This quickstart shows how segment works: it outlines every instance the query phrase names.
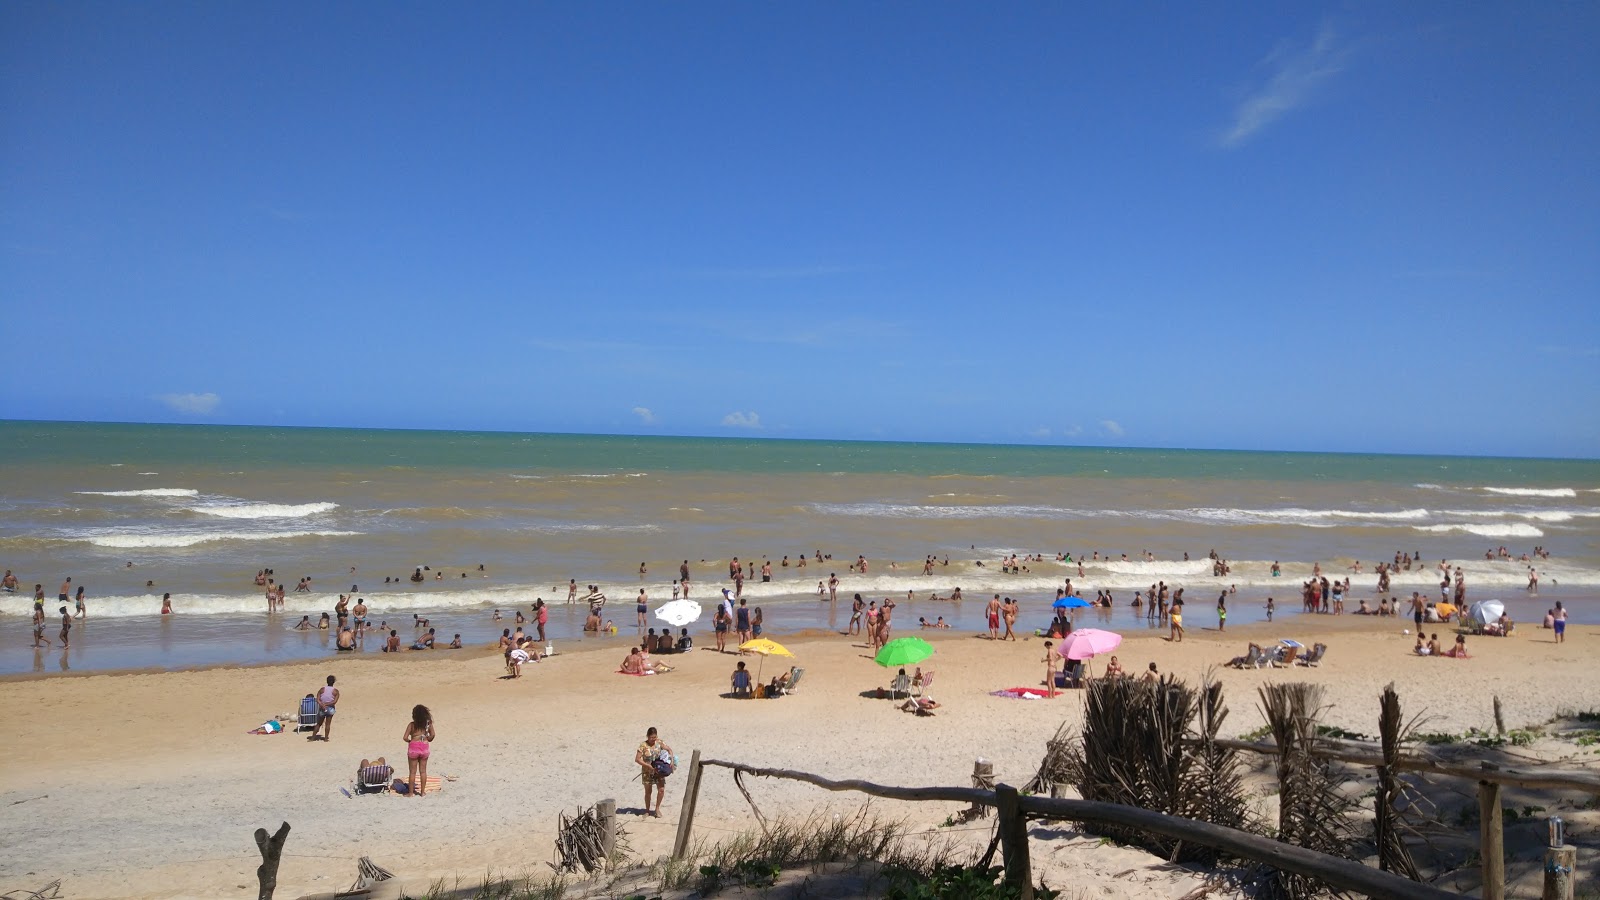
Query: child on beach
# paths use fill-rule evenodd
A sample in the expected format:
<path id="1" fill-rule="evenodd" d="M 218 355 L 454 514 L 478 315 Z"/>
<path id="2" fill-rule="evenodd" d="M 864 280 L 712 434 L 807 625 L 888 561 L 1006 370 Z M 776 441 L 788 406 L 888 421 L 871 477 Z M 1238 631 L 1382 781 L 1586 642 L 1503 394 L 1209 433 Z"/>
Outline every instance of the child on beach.
<path id="1" fill-rule="evenodd" d="M 421 796 L 425 793 L 427 777 L 427 764 L 431 754 L 431 742 L 436 739 L 436 733 L 430 710 L 425 705 L 414 705 L 411 719 L 403 734 L 403 741 L 407 743 L 408 774 L 408 785 L 410 796 Z"/>
<path id="2" fill-rule="evenodd" d="M 1266 620 L 1270 623 L 1273 619 L 1273 615 L 1275 611 L 1275 602 L 1272 597 L 1268 597 L 1266 601 Z"/>

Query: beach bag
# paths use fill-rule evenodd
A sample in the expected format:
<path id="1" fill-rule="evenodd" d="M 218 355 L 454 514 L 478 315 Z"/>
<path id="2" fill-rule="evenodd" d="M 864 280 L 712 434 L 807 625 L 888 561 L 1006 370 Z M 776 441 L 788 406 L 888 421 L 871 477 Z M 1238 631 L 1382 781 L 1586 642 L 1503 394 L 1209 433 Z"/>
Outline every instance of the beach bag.
<path id="1" fill-rule="evenodd" d="M 652 762 L 652 766 L 657 776 L 662 777 L 670 776 L 675 770 L 675 766 L 670 758 L 663 756 L 656 759 Z"/>
<path id="2" fill-rule="evenodd" d="M 390 788 L 396 793 L 403 795 L 410 794 L 409 784 L 406 781 L 396 778 Z"/>

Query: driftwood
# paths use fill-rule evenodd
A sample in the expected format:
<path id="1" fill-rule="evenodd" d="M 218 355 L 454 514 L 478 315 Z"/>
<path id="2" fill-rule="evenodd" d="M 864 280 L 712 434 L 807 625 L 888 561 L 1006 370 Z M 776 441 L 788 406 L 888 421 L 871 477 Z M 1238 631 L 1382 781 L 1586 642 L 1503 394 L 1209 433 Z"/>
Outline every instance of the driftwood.
<path id="1" fill-rule="evenodd" d="M 372 862 L 369 857 L 363 856 L 358 861 L 358 875 L 355 881 L 346 893 L 353 893 L 366 890 L 378 883 L 394 877 L 393 873 Z"/>
<path id="2" fill-rule="evenodd" d="M 58 879 L 47 884 L 38 890 L 16 889 L 0 894 L 0 900 L 55 900 L 61 896 L 60 892 L 62 881 Z"/>
<path id="3" fill-rule="evenodd" d="M 557 835 L 555 844 L 560 863 L 548 863 L 556 871 L 576 872 L 579 868 L 591 873 L 604 868 L 609 860 L 608 844 L 615 850 L 625 851 L 629 848 L 623 840 L 625 832 L 617 826 L 614 835 L 607 835 L 608 824 L 594 806 L 571 816 L 564 812 L 559 814 Z"/>
<path id="4" fill-rule="evenodd" d="M 1414 752 L 1400 754 L 1391 762 L 1362 744 L 1320 737 L 1312 755 L 1318 758 L 1336 760 L 1364 767 L 1376 768 L 1390 765 L 1396 770 L 1490 782 L 1529 789 L 1570 790 L 1600 796 L 1600 774 L 1593 771 L 1549 769 L 1542 767 L 1535 769 L 1500 767 L 1487 763 L 1472 765 L 1451 762 L 1429 755 Z M 1217 746 L 1266 755 L 1276 755 L 1279 751 L 1275 744 L 1223 739 L 1217 739 Z"/>
<path id="5" fill-rule="evenodd" d="M 253 835 L 264 860 L 257 870 L 259 886 L 258 900 L 271 900 L 276 889 L 276 878 L 283 846 L 290 830 L 289 823 L 283 822 L 277 832 L 271 835 L 263 828 L 258 828 Z"/>
<path id="6" fill-rule="evenodd" d="M 1429 885 L 1417 883 L 1346 859 L 1340 859 L 1237 830 L 1132 807 L 1073 799 L 1020 796 L 1017 803 L 1022 812 L 1038 817 L 1117 825 L 1133 829 L 1146 829 L 1179 840 L 1219 848 L 1231 856 L 1248 859 L 1321 879 L 1333 886 L 1374 897 L 1401 900 L 1459 900 L 1459 896 Z M 730 761 L 707 759 L 701 765 L 744 771 L 752 775 L 801 781 L 831 791 L 853 791 L 893 800 L 996 804 L 995 792 L 956 787 L 902 787 L 881 785 L 861 780 L 835 780 L 792 770 L 757 767 Z"/>

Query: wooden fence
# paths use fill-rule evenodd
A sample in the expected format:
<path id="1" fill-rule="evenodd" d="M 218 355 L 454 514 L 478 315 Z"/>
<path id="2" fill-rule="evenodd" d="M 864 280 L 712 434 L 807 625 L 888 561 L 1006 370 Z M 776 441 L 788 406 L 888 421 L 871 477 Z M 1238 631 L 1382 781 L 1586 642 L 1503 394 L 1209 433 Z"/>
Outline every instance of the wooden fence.
<path id="1" fill-rule="evenodd" d="M 887 799 L 910 801 L 939 801 L 995 807 L 1006 881 L 1016 887 L 1025 900 L 1034 898 L 1026 823 L 1031 818 L 1050 818 L 1142 829 L 1171 838 L 1212 847 L 1238 857 L 1254 860 L 1281 870 L 1316 878 L 1334 887 L 1388 900 L 1440 900 L 1458 895 L 1348 860 L 1323 854 L 1253 834 L 1134 807 L 1074 799 L 1022 796 L 1015 788 L 1001 783 L 993 791 L 958 787 L 893 787 L 860 780 L 833 780 L 798 771 L 757 767 L 731 761 L 704 759 L 696 749 L 689 763 L 673 858 L 682 858 L 690 847 L 695 809 L 704 768 L 719 767 L 750 775 L 801 781 L 829 791 L 856 792 Z"/>

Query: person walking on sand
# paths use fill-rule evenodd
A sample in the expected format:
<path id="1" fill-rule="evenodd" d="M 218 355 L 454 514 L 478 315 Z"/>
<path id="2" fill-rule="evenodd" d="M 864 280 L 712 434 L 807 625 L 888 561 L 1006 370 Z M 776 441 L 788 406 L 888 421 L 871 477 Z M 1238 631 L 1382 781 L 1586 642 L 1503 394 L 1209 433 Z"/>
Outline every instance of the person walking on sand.
<path id="1" fill-rule="evenodd" d="M 1008 597 L 1004 602 L 1002 611 L 1005 629 L 1003 640 L 1016 641 L 1014 626 L 1018 616 L 1019 607 L 1017 602 Z"/>
<path id="2" fill-rule="evenodd" d="M 319 733 L 324 742 L 331 740 L 331 725 L 335 712 L 335 707 L 340 697 L 340 692 L 335 686 L 336 677 L 330 674 L 326 678 L 326 684 L 319 689 L 314 698 L 317 705 L 318 719 L 312 735 L 307 739 L 313 741 L 318 740 Z"/>
<path id="3" fill-rule="evenodd" d="M 1181 599 L 1175 597 L 1168 610 L 1170 626 L 1169 642 L 1181 642 L 1184 632 L 1182 621 L 1183 605 Z"/>
<path id="4" fill-rule="evenodd" d="M 637 748 L 635 761 L 640 767 L 644 787 L 645 815 L 659 818 L 661 804 L 663 800 L 667 775 L 658 770 L 656 764 L 658 760 L 665 760 L 670 768 L 673 757 L 672 749 L 660 739 L 657 728 L 652 726 L 647 729 L 645 740 Z M 653 808 L 651 801 L 651 787 L 655 787 L 655 800 Z"/>
<path id="5" fill-rule="evenodd" d="M 1000 595 L 995 594 L 986 606 L 986 615 L 990 640 L 999 640 L 1001 605 Z"/>
<path id="6" fill-rule="evenodd" d="M 413 707 L 411 718 L 403 734 L 403 741 L 407 743 L 408 779 L 409 791 L 412 797 L 422 796 L 426 793 L 427 764 L 431 754 L 431 744 L 436 738 L 435 726 L 428 706 L 419 704 Z"/>
<path id="7" fill-rule="evenodd" d="M 866 605 L 860 593 L 855 593 L 852 605 L 852 613 L 847 630 L 849 634 L 854 635 L 860 633 L 864 613 Z"/>
<path id="8" fill-rule="evenodd" d="M 1557 601 L 1553 611 L 1553 624 L 1555 640 L 1558 643 L 1564 643 L 1564 635 L 1566 627 L 1567 617 L 1567 612 L 1560 601 Z"/>

